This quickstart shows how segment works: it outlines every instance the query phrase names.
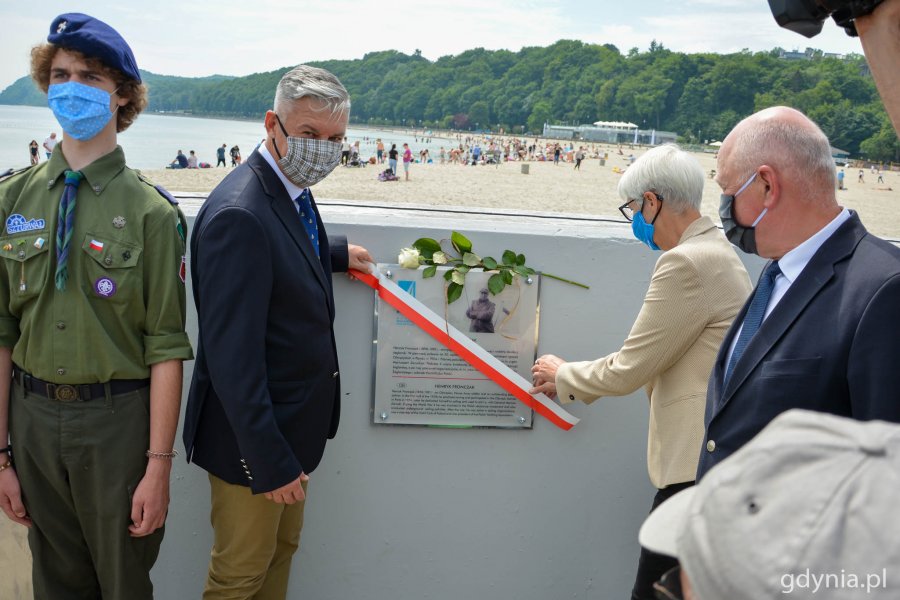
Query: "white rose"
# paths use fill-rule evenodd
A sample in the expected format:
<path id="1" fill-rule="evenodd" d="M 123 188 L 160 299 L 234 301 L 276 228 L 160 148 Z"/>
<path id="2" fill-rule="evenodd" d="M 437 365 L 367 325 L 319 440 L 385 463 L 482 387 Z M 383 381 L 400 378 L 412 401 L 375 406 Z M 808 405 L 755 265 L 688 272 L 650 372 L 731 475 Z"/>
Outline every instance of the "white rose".
<path id="1" fill-rule="evenodd" d="M 402 248 L 398 257 L 398 262 L 401 267 L 409 269 L 418 269 L 419 265 L 419 251 L 414 248 Z"/>
<path id="2" fill-rule="evenodd" d="M 441 251 L 437 251 L 432 255 L 432 260 L 434 264 L 439 265 L 447 264 L 448 260 L 447 256 Z"/>

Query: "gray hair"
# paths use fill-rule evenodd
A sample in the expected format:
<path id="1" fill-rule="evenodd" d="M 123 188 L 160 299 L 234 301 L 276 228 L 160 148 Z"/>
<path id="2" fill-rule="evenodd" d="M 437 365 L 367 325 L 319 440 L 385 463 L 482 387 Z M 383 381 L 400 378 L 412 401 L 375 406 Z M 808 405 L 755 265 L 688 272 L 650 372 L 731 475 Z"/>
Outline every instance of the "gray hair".
<path id="1" fill-rule="evenodd" d="M 628 168 L 618 183 L 618 194 L 624 200 L 637 200 L 642 202 L 643 193 L 653 191 L 663 198 L 667 205 L 673 212 L 680 213 L 689 208 L 699 209 L 701 202 L 704 183 L 704 173 L 697 159 L 673 144 L 666 144 L 651 149 L 637 159 L 635 163 Z"/>
<path id="2" fill-rule="evenodd" d="M 798 112 L 793 111 L 799 118 L 758 118 L 742 127 L 737 127 L 733 132 L 732 147 L 730 151 L 731 167 L 742 182 L 748 179 L 756 169 L 763 165 L 769 165 L 778 168 L 794 177 L 801 177 L 814 184 L 808 188 L 810 199 L 819 197 L 821 186 L 834 190 L 836 169 L 828 138 L 816 124 Z M 774 109 L 771 114 L 778 114 Z"/>
<path id="3" fill-rule="evenodd" d="M 277 87 L 274 102 L 274 109 L 277 114 L 287 103 L 294 102 L 303 98 L 314 98 L 319 100 L 324 104 L 323 109 L 330 109 L 333 115 L 343 112 L 349 113 L 351 104 L 348 92 L 335 75 L 326 70 L 308 65 L 300 65 L 287 72 L 281 79 Z"/>

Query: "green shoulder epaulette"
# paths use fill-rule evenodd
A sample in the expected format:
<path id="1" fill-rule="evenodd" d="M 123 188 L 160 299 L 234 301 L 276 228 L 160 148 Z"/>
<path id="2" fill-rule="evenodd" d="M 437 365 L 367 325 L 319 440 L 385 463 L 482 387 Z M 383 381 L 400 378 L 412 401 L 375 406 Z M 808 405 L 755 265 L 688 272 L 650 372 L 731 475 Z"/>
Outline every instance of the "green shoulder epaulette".
<path id="1" fill-rule="evenodd" d="M 186 241 L 187 224 L 185 217 L 179 208 L 179 203 L 166 189 L 159 185 L 155 184 L 138 171 L 137 173 L 138 178 L 144 183 L 154 188 L 157 193 L 168 201 L 177 210 L 176 229 L 183 243 Z"/>
<path id="2" fill-rule="evenodd" d="M 17 169 L 10 168 L 4 172 L 0 172 L 0 184 L 10 178 L 27 171 L 36 165 L 30 165 L 23 168 Z"/>
<path id="3" fill-rule="evenodd" d="M 146 184 L 152 187 L 163 197 L 171 204 L 178 207 L 178 202 L 166 189 L 159 185 L 155 184 L 138 171 L 136 173 L 139 179 Z"/>

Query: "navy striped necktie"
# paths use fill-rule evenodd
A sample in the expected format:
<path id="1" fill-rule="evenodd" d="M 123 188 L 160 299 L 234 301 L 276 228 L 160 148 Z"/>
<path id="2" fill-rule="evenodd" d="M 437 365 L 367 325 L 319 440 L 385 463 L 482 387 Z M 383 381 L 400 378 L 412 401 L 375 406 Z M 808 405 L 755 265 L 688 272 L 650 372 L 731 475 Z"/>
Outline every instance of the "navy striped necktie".
<path id="1" fill-rule="evenodd" d="M 774 287 L 774 282 L 781 271 L 777 261 L 773 261 L 767 268 L 761 279 L 745 316 L 742 328 L 726 370 L 723 380 L 723 389 L 727 384 L 736 364 L 741 357 L 750 341 L 760 328 Z"/>

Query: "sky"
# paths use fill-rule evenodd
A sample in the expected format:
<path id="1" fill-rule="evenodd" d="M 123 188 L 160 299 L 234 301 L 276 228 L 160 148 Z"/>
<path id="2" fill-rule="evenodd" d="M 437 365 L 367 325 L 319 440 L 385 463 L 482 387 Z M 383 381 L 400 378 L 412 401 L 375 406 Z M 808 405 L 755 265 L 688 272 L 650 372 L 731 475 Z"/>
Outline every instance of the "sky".
<path id="1" fill-rule="evenodd" d="M 850 38 L 829 19 L 820 35 L 811 40 L 779 27 L 772 17 L 766 0 L 544 0 L 416 0 L 410 1 L 322 0 L 318 2 L 275 0 L 146 0 L 142 2 L 86 0 L 79 2 L 0 0 L 0 20 L 4 25 L 0 48 L 0 91 L 28 72 L 30 48 L 45 40 L 51 22 L 58 14 L 75 11 L 87 13 L 109 23 L 130 43 L 140 68 L 162 75 L 203 76 L 218 74 L 241 76 L 319 60 L 360 58 L 368 52 L 394 49 L 411 55 L 417 49 L 430 60 L 478 47 L 516 51 L 526 46 L 547 46 L 560 39 L 576 39 L 587 43 L 614 44 L 625 54 L 633 46 L 645 51 L 654 39 L 673 51 L 730 53 L 743 50 L 760 51 L 780 47 L 790 50 L 811 47 L 834 53 L 862 53 L 858 38 Z"/>

